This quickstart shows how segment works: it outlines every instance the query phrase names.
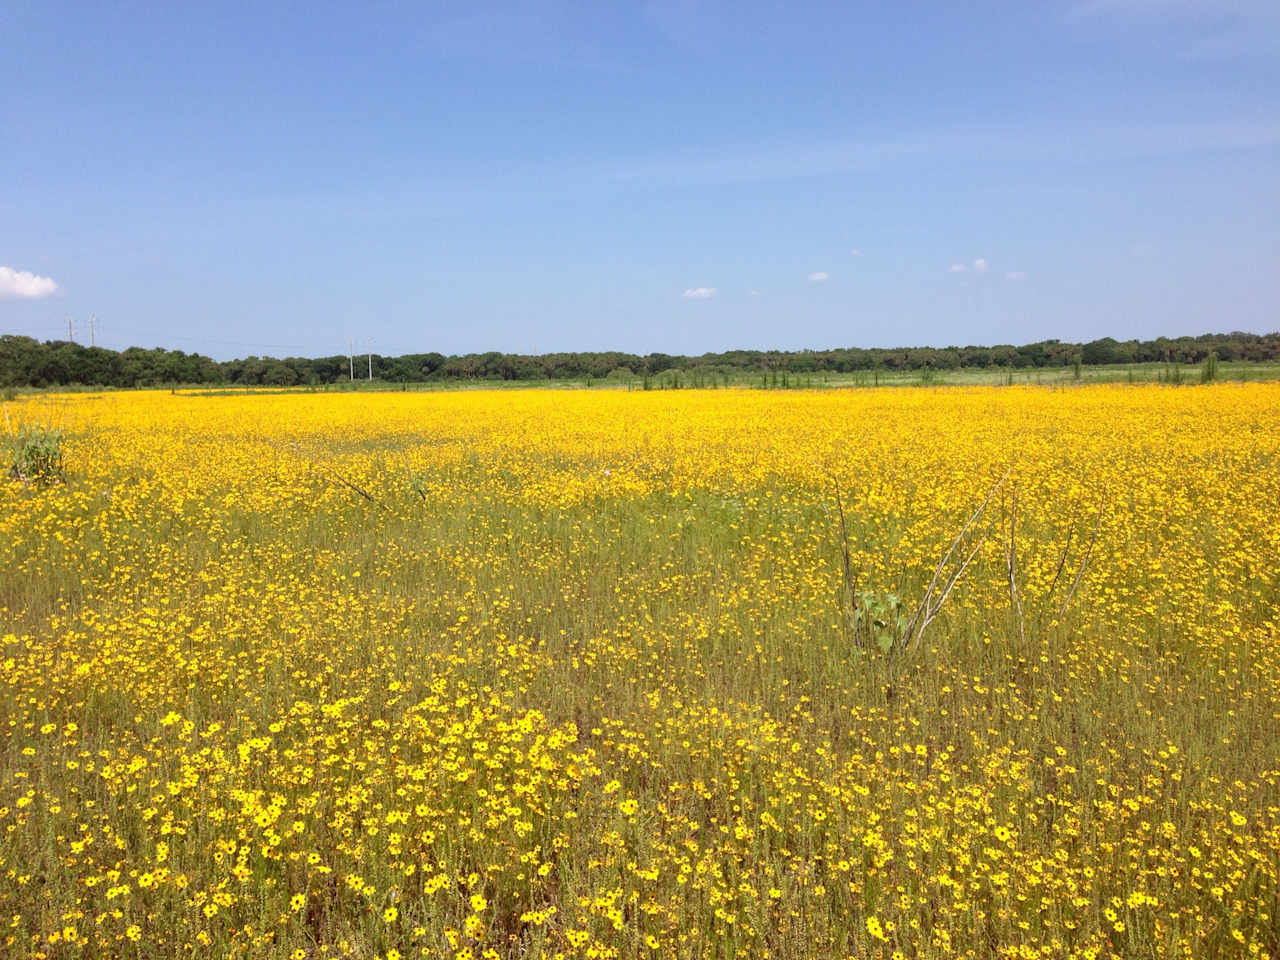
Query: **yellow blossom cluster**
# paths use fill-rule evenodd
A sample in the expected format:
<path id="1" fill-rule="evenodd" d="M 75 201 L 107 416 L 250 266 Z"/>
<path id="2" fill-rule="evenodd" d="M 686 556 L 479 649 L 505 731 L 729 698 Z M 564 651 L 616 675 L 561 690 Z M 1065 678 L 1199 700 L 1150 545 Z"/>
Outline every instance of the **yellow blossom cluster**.
<path id="1" fill-rule="evenodd" d="M 24 398 L 6 406 L 13 422 L 50 421 L 65 432 L 65 484 L 0 483 L 0 954 L 6 957 L 573 958 L 1277 957 L 1280 936 L 1280 385 L 939 389 L 201 394 L 147 392 Z M 970 561 L 925 630 L 909 622 L 952 543 Z"/>

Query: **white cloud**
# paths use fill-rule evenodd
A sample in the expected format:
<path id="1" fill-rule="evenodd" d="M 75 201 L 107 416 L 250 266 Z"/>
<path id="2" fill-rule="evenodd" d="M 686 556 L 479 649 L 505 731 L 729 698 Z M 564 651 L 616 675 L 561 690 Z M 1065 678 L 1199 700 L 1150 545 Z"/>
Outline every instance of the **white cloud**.
<path id="1" fill-rule="evenodd" d="M 6 266 L 0 266 L 0 299 L 12 298 L 19 299 L 37 299 L 49 296 L 57 292 L 58 286 L 54 280 L 25 271 L 15 270 Z"/>
<path id="2" fill-rule="evenodd" d="M 750 296 L 754 297 L 758 297 L 761 295 L 759 291 L 754 289 L 750 291 Z"/>
<path id="3" fill-rule="evenodd" d="M 1026 278 L 1026 273 L 1022 271 L 1011 271 L 1006 274 L 1007 279 L 1012 280 L 1021 280 Z"/>
<path id="4" fill-rule="evenodd" d="M 983 258 L 978 258 L 973 261 L 973 270 L 978 273 L 985 273 L 988 269 L 988 262 Z"/>
<path id="5" fill-rule="evenodd" d="M 715 296 L 717 292 L 717 288 L 709 287 L 688 288 L 683 292 L 682 296 L 687 299 L 707 299 Z"/>
<path id="6" fill-rule="evenodd" d="M 856 257 L 860 257 L 863 255 L 861 250 L 857 248 L 853 248 L 851 251 L 852 256 Z"/>
<path id="7" fill-rule="evenodd" d="M 948 273 L 959 273 L 966 272 L 968 268 L 964 264 L 958 263 L 953 263 L 948 269 Z"/>
<path id="8" fill-rule="evenodd" d="M 826 272 L 819 271 L 808 274 L 808 280 L 812 282 L 823 282 L 829 279 L 829 274 Z"/>

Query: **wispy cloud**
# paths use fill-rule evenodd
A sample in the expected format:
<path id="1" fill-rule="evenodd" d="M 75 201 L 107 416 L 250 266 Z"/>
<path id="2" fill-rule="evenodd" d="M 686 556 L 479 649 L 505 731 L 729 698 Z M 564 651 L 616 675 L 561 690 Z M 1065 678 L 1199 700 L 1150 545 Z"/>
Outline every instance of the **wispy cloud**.
<path id="1" fill-rule="evenodd" d="M 976 273 L 985 273 L 988 269 L 988 264 L 985 258 L 978 258 L 973 261 L 972 268 Z"/>
<path id="2" fill-rule="evenodd" d="M 557 11 L 554 4 L 546 4 L 536 10 L 477 10 L 428 22 L 404 41 L 437 57 L 473 59 L 498 63 L 629 74 L 635 72 L 635 67 L 611 56 L 617 45 L 594 43 L 570 21 L 568 9 Z M 435 5 L 447 9 L 447 5 Z"/>
<path id="3" fill-rule="evenodd" d="M 1087 128 L 1004 126 L 934 128 L 912 139 L 853 142 L 849 141 L 806 142 L 746 141 L 720 142 L 644 155 L 595 156 L 574 161 L 533 161 L 497 175 L 478 174 L 449 181 L 408 181 L 392 193 L 363 185 L 312 195 L 300 195 L 297 200 L 335 215 L 360 218 L 392 204 L 429 204 L 465 216 L 472 205 L 490 202 L 499 189 L 522 195 L 549 188 L 594 189 L 686 189 L 702 186 L 733 186 L 831 176 L 849 176 L 891 169 L 901 172 L 915 164 L 922 175 L 933 169 L 940 156 L 952 163 L 980 160 L 991 177 L 1004 170 L 1051 170 L 1065 163 L 1074 169 L 1120 162 L 1280 146 L 1280 112 L 1269 116 L 1240 117 L 1200 122 Z"/>
<path id="4" fill-rule="evenodd" d="M 0 299 L 38 299 L 50 296 L 58 291 L 58 284 L 51 278 L 37 275 L 27 271 L 16 270 L 6 266 L 0 266 Z"/>
<path id="5" fill-rule="evenodd" d="M 948 273 L 962 273 L 967 271 L 968 269 L 966 265 L 962 263 L 953 263 L 948 268 Z"/>
<path id="6" fill-rule="evenodd" d="M 1274 4 L 1269 0 L 1083 0 L 1072 5 L 1068 15 L 1072 17 L 1083 17 L 1105 15 L 1153 19 L 1210 19 L 1219 20 L 1225 17 L 1250 18 L 1264 16 L 1274 11 Z"/>
<path id="7" fill-rule="evenodd" d="M 695 185 L 714 184 L 744 184 L 841 175 L 878 170 L 910 154 L 928 154 L 932 145 L 927 137 L 916 140 L 861 141 L 801 142 L 785 144 L 752 142 L 691 147 L 653 156 L 624 159 L 615 165 L 598 168 L 595 174 L 607 182 L 624 183 Z"/>
<path id="8" fill-rule="evenodd" d="M 754 289 L 750 291 L 750 296 L 755 297 L 760 297 L 760 291 Z"/>
<path id="9" fill-rule="evenodd" d="M 1024 271 L 1011 271 L 1006 273 L 1006 278 L 1013 281 L 1025 279 L 1027 275 Z"/>
<path id="10" fill-rule="evenodd" d="M 1068 9 L 1067 18 L 1072 21 L 1095 21 L 1153 29 L 1164 28 L 1182 31 L 1182 53 L 1193 58 L 1225 58 L 1280 52 L 1280 5 L 1273 0 L 1081 0 Z"/>
<path id="11" fill-rule="evenodd" d="M 829 279 L 829 274 L 826 272 L 818 271 L 809 274 L 807 279 L 811 282 L 823 282 Z"/>
<path id="12" fill-rule="evenodd" d="M 683 292 L 682 297 L 689 299 L 708 299 L 715 296 L 717 292 L 717 288 L 711 287 L 699 287 L 687 289 Z"/>
<path id="13" fill-rule="evenodd" d="M 574 179 L 611 185 L 674 186 L 731 185 L 862 174 L 919 163 L 924 168 L 940 156 L 997 159 L 1002 166 L 1017 169 L 1058 164 L 1070 156 L 1072 164 L 1111 162 L 1177 156 L 1212 151 L 1249 149 L 1280 144 L 1280 116 L 1270 118 L 1258 116 L 1163 124 L 1076 128 L 977 126 L 932 129 L 896 139 L 816 142 L 727 142 L 677 149 L 666 153 L 591 162 L 573 170 Z"/>
<path id="14" fill-rule="evenodd" d="M 855 257 L 860 257 L 864 255 L 861 250 L 857 248 L 853 248 L 851 251 L 851 255 Z"/>

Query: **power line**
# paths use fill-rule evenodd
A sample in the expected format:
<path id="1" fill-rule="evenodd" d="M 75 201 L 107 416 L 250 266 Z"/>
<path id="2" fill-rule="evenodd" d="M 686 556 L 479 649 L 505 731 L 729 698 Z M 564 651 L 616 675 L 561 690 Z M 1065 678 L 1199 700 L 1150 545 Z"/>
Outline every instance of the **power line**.
<path id="1" fill-rule="evenodd" d="M 156 337 L 161 339 L 210 344 L 225 346 L 234 346 L 254 348 L 303 350 L 308 349 L 306 345 L 297 344 L 263 343 L 258 343 L 170 334 L 163 334 L 126 328 L 118 328 L 122 332 L 140 336 Z"/>
<path id="2" fill-rule="evenodd" d="M 118 333 L 141 338 L 153 338 L 157 341 L 178 341 L 225 346 L 266 349 L 281 349 L 306 351 L 310 347 L 302 344 L 262 343 L 226 340 L 221 339 L 150 331 L 133 328 L 114 327 Z M 43 331 L 62 327 L 65 323 L 69 340 L 74 341 L 74 319 L 68 318 L 64 321 L 29 321 L 22 324 L 24 328 L 38 328 Z M 89 320 L 92 341 L 93 335 L 92 329 L 96 321 L 95 316 Z"/>
<path id="3" fill-rule="evenodd" d="M 65 324 L 65 320 L 34 320 L 30 321 L 24 321 L 22 325 L 24 328 L 33 327 L 39 327 L 42 329 L 62 328 Z"/>
<path id="4" fill-rule="evenodd" d="M 288 350 L 299 351 L 302 356 L 312 348 L 308 345 L 293 343 L 262 343 L 168 333 L 112 325 L 113 335 L 108 338 L 111 342 L 124 342 L 129 337 L 137 338 L 139 342 L 131 345 L 139 346 L 146 340 L 159 343 L 174 341 L 188 343 L 256 349 Z M 65 324 L 69 341 L 74 342 L 74 318 L 68 317 L 65 321 L 39 320 L 24 322 L 21 328 L 48 332 Z M 97 317 L 88 318 L 90 346 L 96 346 L 96 335 Z M 350 338 L 348 345 L 351 378 L 354 379 L 353 360 L 356 341 Z M 367 338 L 368 363 L 371 377 L 371 357 L 372 337 Z"/>

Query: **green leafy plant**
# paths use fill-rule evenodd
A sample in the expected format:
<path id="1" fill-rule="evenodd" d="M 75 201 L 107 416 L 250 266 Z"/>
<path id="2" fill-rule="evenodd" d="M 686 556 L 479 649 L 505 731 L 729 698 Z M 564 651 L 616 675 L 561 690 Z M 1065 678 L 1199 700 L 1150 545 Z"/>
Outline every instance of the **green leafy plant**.
<path id="1" fill-rule="evenodd" d="M 417 495 L 419 499 L 425 502 L 427 500 L 430 489 L 430 480 L 429 475 L 424 472 L 409 470 L 409 487 L 413 493 Z"/>
<path id="2" fill-rule="evenodd" d="M 63 454 L 62 445 L 63 435 L 60 431 L 41 424 L 24 424 L 11 434 L 7 443 L 8 458 L 10 463 L 9 476 L 14 480 L 37 486 L 47 486 L 64 480 Z"/>
<path id="3" fill-rule="evenodd" d="M 852 605 L 851 621 L 857 646 L 862 649 L 875 648 L 886 655 L 902 642 L 909 620 L 908 614 L 896 593 L 880 593 L 866 589 L 856 596 Z"/>

